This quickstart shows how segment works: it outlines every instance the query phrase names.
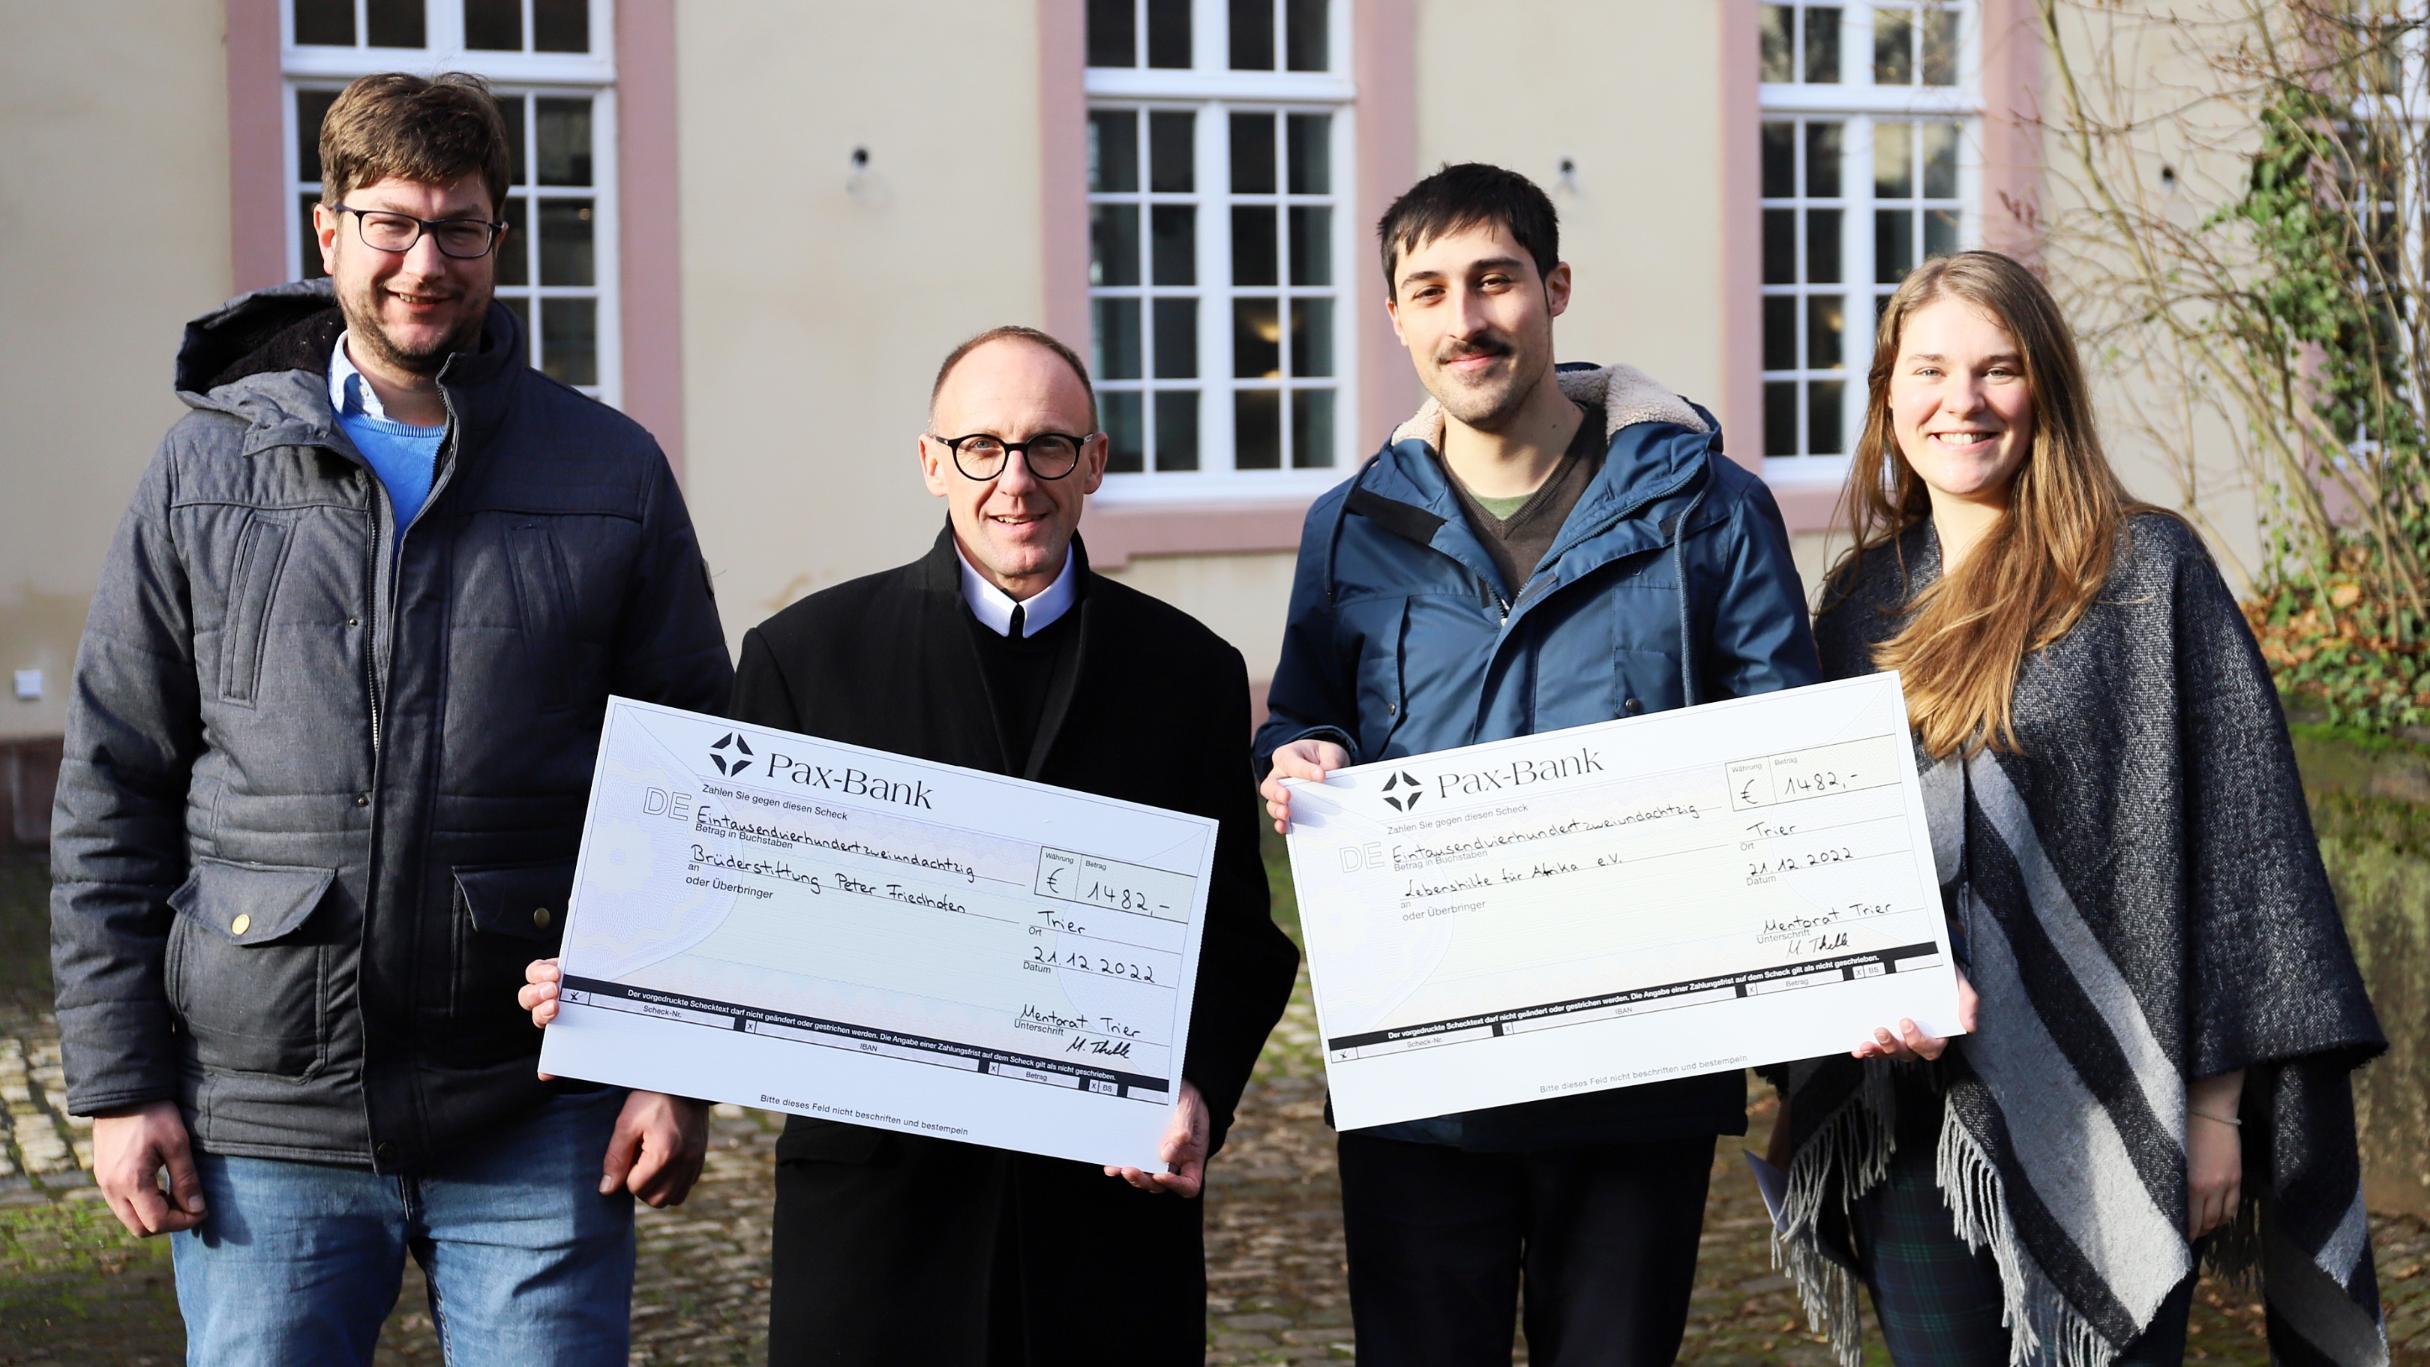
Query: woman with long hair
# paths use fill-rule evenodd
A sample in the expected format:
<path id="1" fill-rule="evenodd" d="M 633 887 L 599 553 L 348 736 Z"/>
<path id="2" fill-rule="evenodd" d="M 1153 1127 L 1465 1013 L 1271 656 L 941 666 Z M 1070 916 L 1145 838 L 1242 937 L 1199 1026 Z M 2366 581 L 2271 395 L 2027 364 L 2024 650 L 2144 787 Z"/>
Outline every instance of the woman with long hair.
<path id="1" fill-rule="evenodd" d="M 1881 315 L 1866 418 L 1842 508 L 1853 543 L 1829 575 L 1815 628 L 1827 678 L 1897 669 L 1907 699 L 1969 1033 L 1942 1040 L 1903 1020 L 1842 1056 L 1788 1066 L 1774 1153 L 1790 1173 L 1781 1252 L 1810 1312 L 1849 1364 L 1858 1361 L 1857 1284 L 1870 1290 L 1895 1362 L 2087 1366 L 2180 1361 L 2197 1265 L 2264 1276 L 2273 1353 L 2280 1362 L 2384 1363 L 2387 1355 L 2363 1210 L 2348 1073 L 2383 1046 L 2321 865 L 2278 702 L 2246 623 L 2199 539 L 2183 521 L 2129 498 L 2103 455 L 2074 341 L 2046 287 L 2013 259 L 1981 250 L 1928 261 L 1906 279 Z"/>

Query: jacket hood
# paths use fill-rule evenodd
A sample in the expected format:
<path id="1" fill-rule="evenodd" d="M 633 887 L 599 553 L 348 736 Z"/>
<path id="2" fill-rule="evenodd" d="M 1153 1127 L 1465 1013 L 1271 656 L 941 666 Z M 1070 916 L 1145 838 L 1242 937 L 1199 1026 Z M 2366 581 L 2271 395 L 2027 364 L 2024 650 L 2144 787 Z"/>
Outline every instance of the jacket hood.
<path id="1" fill-rule="evenodd" d="M 346 324 L 330 280 L 295 281 L 238 296 L 187 325 L 177 359 L 174 384 L 180 398 L 193 408 L 232 414 L 259 428 L 279 429 L 277 440 L 310 440 L 314 431 L 335 431 L 334 415 L 329 411 L 327 377 L 332 352 Z M 468 422 L 478 415 L 466 410 L 465 400 L 488 382 L 510 373 L 527 353 L 522 325 L 514 313 L 492 299 L 479 348 L 448 357 L 438 377 L 450 403 Z"/>

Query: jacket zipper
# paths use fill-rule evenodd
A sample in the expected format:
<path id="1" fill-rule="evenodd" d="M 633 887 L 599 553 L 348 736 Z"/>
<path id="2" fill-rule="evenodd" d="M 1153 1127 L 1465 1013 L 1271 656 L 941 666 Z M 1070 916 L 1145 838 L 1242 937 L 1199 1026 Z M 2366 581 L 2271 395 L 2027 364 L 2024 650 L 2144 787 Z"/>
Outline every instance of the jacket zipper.
<path id="1" fill-rule="evenodd" d="M 363 637 L 365 675 L 369 705 L 370 743 L 376 771 L 381 745 L 381 694 L 376 661 L 376 638 L 378 630 L 378 566 L 377 545 L 379 521 L 378 507 L 376 502 L 367 504 L 366 515 L 370 533 L 366 543 L 366 583 L 373 599 L 367 607 Z"/>

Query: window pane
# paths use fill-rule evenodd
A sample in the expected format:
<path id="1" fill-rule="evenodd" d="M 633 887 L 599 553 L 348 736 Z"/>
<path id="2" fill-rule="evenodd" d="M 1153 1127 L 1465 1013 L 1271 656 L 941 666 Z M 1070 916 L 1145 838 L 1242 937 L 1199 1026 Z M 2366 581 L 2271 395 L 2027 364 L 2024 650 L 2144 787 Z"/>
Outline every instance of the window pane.
<path id="1" fill-rule="evenodd" d="M 1097 378 L 1107 380 L 1138 379 L 1142 372 L 1140 322 L 1140 302 L 1135 299 L 1101 298 L 1092 301 L 1094 349 L 1092 369 Z"/>
<path id="2" fill-rule="evenodd" d="M 295 93 L 298 179 L 304 182 L 319 181 L 323 173 L 318 150 L 319 131 L 329 108 L 335 100 L 337 92 L 321 90 L 300 90 Z"/>
<path id="3" fill-rule="evenodd" d="M 526 195 L 509 195 L 504 206 L 504 219 L 510 226 L 509 231 L 493 250 L 498 257 L 496 283 L 501 286 L 527 286 L 530 282 L 530 255 L 536 227 L 531 216 L 530 205 Z"/>
<path id="4" fill-rule="evenodd" d="M 1945 255 L 1958 250 L 1958 213 L 1953 210 L 1930 210 L 1924 216 L 1925 251 L 1927 255 Z"/>
<path id="5" fill-rule="evenodd" d="M 1234 375 L 1239 378 L 1279 378 L 1281 325 L 1277 300 L 1252 298 L 1234 300 Z"/>
<path id="6" fill-rule="evenodd" d="M 292 8 L 296 44 L 353 46 L 355 41 L 353 0 L 294 0 Z"/>
<path id="7" fill-rule="evenodd" d="M 1093 67 L 1133 67 L 1137 66 L 1135 10 L 1133 0 L 1088 0 L 1086 21 L 1086 63 Z"/>
<path id="8" fill-rule="evenodd" d="M 1156 438 L 1156 469 L 1163 471 L 1193 471 L 1199 469 L 1199 392 L 1194 390 L 1159 390 L 1154 395 Z"/>
<path id="9" fill-rule="evenodd" d="M 1762 364 L 1766 370 L 1785 370 L 1798 368 L 1796 317 L 1798 301 L 1794 296 L 1776 295 L 1764 297 L 1763 304 Z"/>
<path id="10" fill-rule="evenodd" d="M 1152 278 L 1154 284 L 1188 286 L 1196 283 L 1195 262 L 1196 245 L 1195 226 L 1197 209 L 1190 205 L 1156 205 L 1150 209 Z"/>
<path id="11" fill-rule="evenodd" d="M 1914 195 L 1912 125 L 1884 120 L 1877 122 L 1874 129 L 1874 187 L 1876 196 L 1884 198 L 1910 198 Z"/>
<path id="12" fill-rule="evenodd" d="M 1913 84 L 1913 23 L 1911 15 L 1903 11 L 1879 10 L 1874 15 L 1873 54 L 1873 78 L 1876 84 L 1905 85 Z"/>
<path id="13" fill-rule="evenodd" d="M 1812 283 L 1835 283 L 1841 280 L 1841 226 L 1843 210 L 1814 210 L 1806 213 L 1805 281 Z"/>
<path id="14" fill-rule="evenodd" d="M 1135 192 L 1138 188 L 1138 113 L 1125 109 L 1114 110 L 1098 109 L 1089 112 L 1088 173 L 1089 190 L 1096 192 Z"/>
<path id="15" fill-rule="evenodd" d="M 1292 412 L 1292 464 L 1294 468 L 1326 468 L 1334 464 L 1334 427 L 1335 393 L 1331 388 L 1294 391 L 1290 397 Z"/>
<path id="16" fill-rule="evenodd" d="M 426 20 L 424 0 L 368 0 L 366 7 L 366 25 L 369 44 L 373 46 L 419 48 L 426 44 Z"/>
<path id="17" fill-rule="evenodd" d="M 472 49 L 518 51 L 523 50 L 521 0 L 463 0 L 463 17 L 466 46 Z"/>
<path id="18" fill-rule="evenodd" d="M 1297 194 L 1324 194 L 1330 192 L 1330 116 L 1325 114 L 1292 114 L 1287 116 L 1288 191 Z"/>
<path id="19" fill-rule="evenodd" d="M 1765 122 L 1761 129 L 1761 196 L 1768 198 L 1784 198 L 1796 194 L 1795 159 L 1796 124 L 1784 121 Z"/>
<path id="20" fill-rule="evenodd" d="M 1135 285 L 1140 282 L 1139 214 L 1137 206 L 1124 204 L 1091 205 L 1092 284 L 1112 286 Z"/>
<path id="21" fill-rule="evenodd" d="M 1877 210 L 1875 214 L 1875 279 L 1877 283 L 1896 283 L 1916 262 L 1913 211 L 1905 208 Z"/>
<path id="22" fill-rule="evenodd" d="M 1189 68 L 1192 64 L 1190 22 L 1191 0 L 1147 0 L 1147 65 L 1156 68 Z"/>
<path id="23" fill-rule="evenodd" d="M 1276 157 L 1274 115 L 1234 113 L 1230 124 L 1231 188 L 1236 193 L 1273 193 L 1276 187 L 1275 163 Z"/>
<path id="24" fill-rule="evenodd" d="M 549 52 L 584 53 L 590 50 L 588 0 L 533 0 L 533 46 L 536 51 Z"/>
<path id="25" fill-rule="evenodd" d="M 1108 471 L 1116 473 L 1132 473 L 1144 469 L 1142 433 L 1142 399 L 1137 392 L 1100 393 L 1101 424 L 1109 439 Z"/>
<path id="26" fill-rule="evenodd" d="M 1952 199 L 1958 195 L 1957 151 L 1958 125 L 1934 123 L 1919 126 L 1923 160 L 1923 194 L 1929 198 Z"/>
<path id="27" fill-rule="evenodd" d="M 1324 71 L 1330 69 L 1327 0 L 1286 0 L 1285 13 L 1287 66 L 1292 71 Z"/>
<path id="28" fill-rule="evenodd" d="M 594 201 L 587 199 L 548 199 L 539 202 L 540 284 L 586 286 L 595 283 L 594 248 Z"/>
<path id="29" fill-rule="evenodd" d="M 1763 210 L 1762 243 L 1763 270 L 1761 282 L 1769 284 L 1797 284 L 1795 227 L 1797 211 L 1785 209 Z"/>
<path id="30" fill-rule="evenodd" d="M 1843 383 L 1839 381 L 1815 381 L 1808 387 L 1807 452 L 1813 454 L 1841 454 L 1844 449 L 1841 412 Z"/>
<path id="31" fill-rule="evenodd" d="M 1842 334 L 1844 318 L 1844 301 L 1836 294 L 1810 296 L 1807 300 L 1806 368 L 1814 370 L 1832 370 L 1845 368 Z"/>
<path id="32" fill-rule="evenodd" d="M 536 101 L 537 163 L 538 183 L 545 185 L 589 186 L 593 184 L 591 101 L 587 98 L 541 98 Z"/>
<path id="33" fill-rule="evenodd" d="M 320 201 L 317 194 L 308 193 L 297 196 L 301 227 L 299 242 L 298 278 L 307 280 L 321 278 L 324 274 L 312 208 Z M 353 231 L 352 225 L 340 225 L 347 231 Z"/>
<path id="34" fill-rule="evenodd" d="M 1760 80 L 1767 82 L 1789 82 L 1795 79 L 1792 46 L 1793 11 L 1786 5 L 1767 4 L 1761 7 L 1759 23 L 1760 53 L 1759 64 Z"/>
<path id="35" fill-rule="evenodd" d="M 510 161 L 509 184 L 524 184 L 528 182 L 527 155 L 529 98 L 517 95 L 506 95 L 498 99 L 508 135 Z"/>
<path id="36" fill-rule="evenodd" d="M 1845 125 L 1837 122 L 1810 122 L 1805 125 L 1805 193 L 1810 196 L 1828 198 L 1839 196 L 1843 192 L 1841 171 L 1845 130 Z"/>
<path id="37" fill-rule="evenodd" d="M 1158 111 L 1149 114 L 1150 162 L 1150 188 L 1157 192 L 1187 193 L 1195 189 L 1194 111 Z"/>
<path id="38" fill-rule="evenodd" d="M 1799 383 L 1794 381 L 1775 381 L 1764 384 L 1764 451 L 1769 456 L 1790 456 L 1801 454 L 1798 426 L 1798 401 Z"/>
<path id="39" fill-rule="evenodd" d="M 1320 378 L 1334 376 L 1334 305 L 1330 299 L 1303 299 L 1290 300 L 1291 373 L 1294 378 Z"/>
<path id="40" fill-rule="evenodd" d="M 1804 40 L 1804 78 L 1808 83 L 1835 84 L 1840 82 L 1840 32 L 1841 10 L 1836 7 L 1806 8 L 1801 15 Z"/>
<path id="41" fill-rule="evenodd" d="M 1280 469 L 1280 419 L 1281 395 L 1274 391 L 1240 391 L 1235 394 L 1235 469 Z"/>
<path id="42" fill-rule="evenodd" d="M 594 299 L 550 299 L 540 302 L 542 371 L 561 382 L 573 386 L 595 386 L 598 382 L 596 349 L 597 305 Z"/>
<path id="43" fill-rule="evenodd" d="M 1303 286 L 1323 286 L 1332 284 L 1331 265 L 1331 208 L 1321 206 L 1294 206 L 1289 209 L 1289 264 L 1291 284 Z"/>
<path id="44" fill-rule="evenodd" d="M 1954 8 L 1933 8 L 1922 15 L 1923 84 L 1935 86 L 1951 86 L 1956 84 L 1959 15 Z"/>
<path id="45" fill-rule="evenodd" d="M 1249 286 L 1278 284 L 1276 210 L 1271 206 L 1236 206 L 1232 210 L 1233 284 Z"/>
<path id="46" fill-rule="evenodd" d="M 515 315 L 521 324 L 526 344 L 525 348 L 527 362 L 536 364 L 538 359 L 538 339 L 532 328 L 532 305 L 529 299 L 522 297 L 499 296 L 497 301 Z"/>
<path id="47" fill-rule="evenodd" d="M 1273 70 L 1276 65 L 1271 0 L 1230 0 L 1228 29 L 1230 37 L 1229 67 L 1235 70 Z"/>
<path id="48" fill-rule="evenodd" d="M 1197 346 L 1198 304 L 1197 299 L 1162 299 L 1154 302 L 1154 374 L 1159 378 L 1196 378 L 1199 373 Z"/>

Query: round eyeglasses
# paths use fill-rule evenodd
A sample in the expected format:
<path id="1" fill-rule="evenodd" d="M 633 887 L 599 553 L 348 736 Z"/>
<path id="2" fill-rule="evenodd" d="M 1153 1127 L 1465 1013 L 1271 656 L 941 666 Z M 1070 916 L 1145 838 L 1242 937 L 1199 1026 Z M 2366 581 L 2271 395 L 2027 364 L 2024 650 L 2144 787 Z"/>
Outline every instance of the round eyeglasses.
<path id="1" fill-rule="evenodd" d="M 366 210 L 340 204 L 333 206 L 336 213 L 355 215 L 360 239 L 369 248 L 398 255 L 410 251 L 426 233 L 432 237 L 442 255 L 457 259 L 478 259 L 489 254 L 507 224 L 475 219 L 426 220 L 394 211 Z"/>
<path id="2" fill-rule="evenodd" d="M 1079 454 L 1089 437 L 1047 431 L 1022 442 L 1008 442 L 993 434 L 979 433 L 949 439 L 931 434 L 929 438 L 947 447 L 960 474 L 977 482 L 997 478 L 1006 470 L 1011 453 L 1021 453 L 1031 475 L 1041 480 L 1054 480 L 1067 476 L 1077 466 Z"/>

